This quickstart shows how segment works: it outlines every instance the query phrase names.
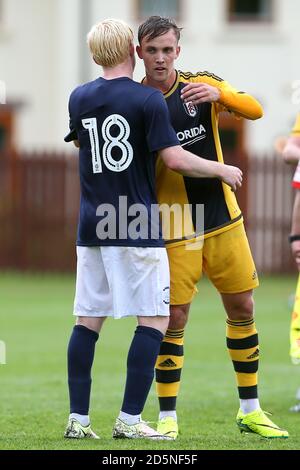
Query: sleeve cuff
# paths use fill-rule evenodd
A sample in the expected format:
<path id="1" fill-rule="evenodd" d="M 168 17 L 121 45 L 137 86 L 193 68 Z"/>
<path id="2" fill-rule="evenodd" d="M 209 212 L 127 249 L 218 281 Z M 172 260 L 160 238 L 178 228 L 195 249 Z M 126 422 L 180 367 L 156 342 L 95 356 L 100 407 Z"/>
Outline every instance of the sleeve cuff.
<path id="1" fill-rule="evenodd" d="M 71 130 L 64 138 L 65 143 L 66 142 L 70 142 L 78 139 L 77 133 L 75 129 Z"/>

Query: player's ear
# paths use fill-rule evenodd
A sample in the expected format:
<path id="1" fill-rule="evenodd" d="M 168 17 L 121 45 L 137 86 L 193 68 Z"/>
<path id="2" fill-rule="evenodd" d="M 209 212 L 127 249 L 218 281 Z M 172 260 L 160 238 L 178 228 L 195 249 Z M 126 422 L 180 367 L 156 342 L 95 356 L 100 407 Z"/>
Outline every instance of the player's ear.
<path id="1" fill-rule="evenodd" d="M 142 49 L 140 45 L 137 45 L 136 47 L 136 51 L 139 58 L 142 59 L 143 59 L 142 53 Z"/>
<path id="2" fill-rule="evenodd" d="M 176 60 L 179 56 L 181 51 L 181 47 L 178 45 L 176 48 Z"/>

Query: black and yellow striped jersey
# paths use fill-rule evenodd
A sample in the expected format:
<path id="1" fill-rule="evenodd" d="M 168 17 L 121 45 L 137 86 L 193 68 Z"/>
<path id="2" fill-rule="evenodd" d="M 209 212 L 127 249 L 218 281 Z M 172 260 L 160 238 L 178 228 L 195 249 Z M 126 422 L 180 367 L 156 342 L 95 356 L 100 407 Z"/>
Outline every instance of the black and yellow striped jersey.
<path id="1" fill-rule="evenodd" d="M 225 81 L 209 72 L 199 72 L 195 74 L 177 71 L 175 82 L 169 91 L 164 95 L 170 112 L 172 125 L 183 148 L 206 159 L 223 162 L 223 159 L 218 130 L 218 116 L 220 112 L 226 110 L 233 113 L 238 117 L 244 117 L 250 119 L 257 119 L 263 115 L 261 106 L 254 98 L 247 94 L 236 90 Z M 229 187 L 217 179 L 209 178 L 194 178 L 183 176 L 170 170 L 158 158 L 156 172 L 157 195 L 159 204 L 167 204 L 171 206 L 175 204 L 186 205 L 190 204 L 192 208 L 191 213 L 184 212 L 185 228 L 178 232 L 178 227 L 164 228 L 163 232 L 167 243 L 181 242 L 188 238 L 193 238 L 198 235 L 195 229 L 196 214 L 195 209 L 197 204 L 204 204 L 204 232 L 206 237 L 220 233 L 242 223 L 242 215 L 234 194 Z M 196 106 L 190 103 L 186 104 L 181 99 L 181 90 L 187 82 L 201 82 L 219 88 L 221 94 L 218 102 L 206 103 Z"/>

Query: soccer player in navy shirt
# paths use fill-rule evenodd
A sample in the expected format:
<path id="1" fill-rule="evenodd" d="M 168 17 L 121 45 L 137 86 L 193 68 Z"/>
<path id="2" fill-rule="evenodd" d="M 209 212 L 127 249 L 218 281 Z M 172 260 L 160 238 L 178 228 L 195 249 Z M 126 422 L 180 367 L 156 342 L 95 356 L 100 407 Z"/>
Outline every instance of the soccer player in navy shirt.
<path id="1" fill-rule="evenodd" d="M 91 429 L 89 415 L 89 404 L 91 384 L 91 372 L 96 341 L 106 317 L 122 318 L 128 316 L 137 316 L 138 324 L 128 353 L 126 383 L 122 407 L 112 432 L 115 438 L 136 438 L 167 439 L 171 438 L 155 431 L 142 421 L 141 414 L 153 379 L 155 362 L 169 321 L 169 266 L 156 208 L 154 177 L 156 157 L 157 152 L 169 168 L 194 177 L 219 177 L 233 189 L 241 185 L 242 175 L 239 169 L 196 157 L 182 149 L 169 120 L 168 110 L 161 92 L 134 82 L 132 76 L 135 64 L 135 57 L 132 30 L 120 20 L 105 20 L 93 27 L 88 36 L 88 42 L 94 61 L 103 67 L 104 76 L 78 87 L 72 93 L 69 100 L 70 132 L 65 141 L 74 140 L 79 149 L 79 166 L 81 189 L 80 213 L 77 242 L 77 277 L 74 310 L 77 320 L 70 339 L 68 350 L 68 378 L 70 401 L 70 415 L 65 434 L 66 438 L 99 438 Z"/>

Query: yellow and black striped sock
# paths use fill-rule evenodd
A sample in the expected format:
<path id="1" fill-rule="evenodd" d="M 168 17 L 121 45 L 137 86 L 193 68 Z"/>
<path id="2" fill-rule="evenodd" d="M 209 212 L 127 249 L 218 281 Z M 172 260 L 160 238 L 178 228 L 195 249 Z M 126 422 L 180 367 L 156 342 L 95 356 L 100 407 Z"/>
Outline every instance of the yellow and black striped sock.
<path id="1" fill-rule="evenodd" d="M 255 324 L 254 319 L 242 321 L 234 321 L 227 319 L 227 327 L 226 331 L 227 341 L 227 347 L 235 369 L 239 396 L 240 399 L 252 399 L 258 397 L 257 383 L 258 381 L 258 373 L 259 351 L 258 336 Z"/>
<path id="2" fill-rule="evenodd" d="M 172 330 L 168 329 L 161 345 L 159 354 L 157 358 L 155 369 L 156 375 L 156 389 L 159 400 L 160 411 L 168 411 L 176 409 L 176 401 L 180 386 L 181 371 L 183 366 L 184 356 L 184 350 L 183 346 L 184 342 L 184 329 L 176 330 Z"/>

